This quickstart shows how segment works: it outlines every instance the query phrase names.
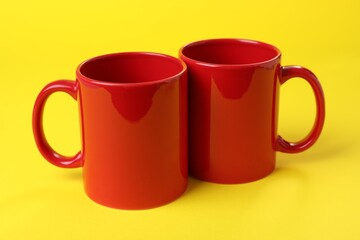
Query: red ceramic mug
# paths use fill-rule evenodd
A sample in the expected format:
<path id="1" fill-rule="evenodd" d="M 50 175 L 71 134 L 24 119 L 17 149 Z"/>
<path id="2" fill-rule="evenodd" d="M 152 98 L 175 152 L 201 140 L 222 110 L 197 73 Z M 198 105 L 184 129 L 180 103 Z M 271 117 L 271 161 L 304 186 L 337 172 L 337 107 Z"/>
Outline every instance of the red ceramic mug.
<path id="1" fill-rule="evenodd" d="M 49 162 L 57 166 L 67 168 L 82 167 L 85 190 L 88 196 L 95 201 L 106 206 L 122 209 L 145 209 L 159 206 L 175 200 L 185 191 L 187 184 L 187 77 L 185 64 L 175 58 L 161 54 L 138 52 L 105 55 L 90 59 L 81 64 L 76 71 L 76 81 L 61 80 L 50 83 L 38 95 L 33 112 L 33 130 L 38 149 Z M 76 155 L 71 157 L 63 156 L 50 147 L 45 137 L 42 124 L 42 117 L 44 106 L 48 97 L 53 93 L 58 91 L 65 92 L 78 101 L 81 121 L 82 150 Z"/>
<path id="2" fill-rule="evenodd" d="M 280 66 L 281 53 L 277 48 L 268 44 L 256 41 L 237 39 L 214 39 L 191 43 L 180 49 L 179 56 L 188 66 L 189 80 L 189 173 L 193 176 L 202 180 L 220 183 L 242 183 L 257 180 L 271 173 L 275 167 L 275 159 L 276 151 L 291 153 L 304 151 L 314 144 L 322 131 L 325 113 L 324 96 L 320 83 L 314 74 L 307 69 L 299 66 Z M 299 142 L 288 142 L 277 134 L 279 90 L 281 85 L 289 79 L 295 77 L 301 77 L 309 83 L 315 95 L 317 108 L 315 124 L 309 134 Z"/>

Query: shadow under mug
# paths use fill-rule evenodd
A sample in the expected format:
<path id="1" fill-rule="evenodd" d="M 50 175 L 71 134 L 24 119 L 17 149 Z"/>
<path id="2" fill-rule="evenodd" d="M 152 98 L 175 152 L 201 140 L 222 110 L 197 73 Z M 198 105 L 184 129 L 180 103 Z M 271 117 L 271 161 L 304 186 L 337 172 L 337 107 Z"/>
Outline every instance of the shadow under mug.
<path id="1" fill-rule="evenodd" d="M 262 42 L 240 39 L 211 39 L 191 43 L 180 49 L 179 56 L 187 64 L 189 76 L 189 174 L 201 180 L 219 183 L 243 183 L 257 180 L 271 173 L 275 167 L 275 159 L 276 151 L 291 153 L 304 151 L 314 144 L 322 131 L 325 115 L 325 107 L 323 91 L 319 82 L 315 75 L 307 69 L 299 66 L 280 66 L 281 53 L 276 47 Z M 305 138 L 298 142 L 288 142 L 277 134 L 279 93 L 280 86 L 288 80 L 295 77 L 301 77 L 309 83 L 315 96 L 317 109 L 315 122 L 311 131 Z"/>
<path id="2" fill-rule="evenodd" d="M 67 168 L 82 167 L 85 190 L 88 196 L 96 202 L 106 206 L 122 209 L 143 209 L 155 207 L 171 202 L 180 196 L 186 190 L 188 173 L 187 150 L 187 72 L 185 64 L 176 58 L 161 54 L 141 52 L 129 52 L 112 54 L 96 57 L 86 61 L 79 65 L 76 71 L 76 81 L 63 80 L 55 81 L 45 86 L 38 96 L 33 111 L 33 131 L 38 149 L 49 162 L 57 166 Z M 45 137 L 42 123 L 43 111 L 47 98 L 53 93 L 58 91 L 65 92 L 78 101 L 81 124 L 82 149 L 76 156 L 70 157 L 63 156 L 50 147 Z"/>

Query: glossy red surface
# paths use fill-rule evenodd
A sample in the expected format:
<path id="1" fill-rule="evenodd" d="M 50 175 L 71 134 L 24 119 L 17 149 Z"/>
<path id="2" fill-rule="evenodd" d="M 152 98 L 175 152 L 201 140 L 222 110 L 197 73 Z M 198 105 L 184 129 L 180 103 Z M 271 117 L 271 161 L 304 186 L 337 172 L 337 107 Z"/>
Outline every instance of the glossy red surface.
<path id="1" fill-rule="evenodd" d="M 276 151 L 293 153 L 302 151 L 313 145 L 320 135 L 324 122 L 325 112 L 324 97 L 321 86 L 315 75 L 308 70 L 298 66 L 281 67 L 280 62 L 281 55 L 278 49 L 270 45 L 256 41 L 235 39 L 214 39 L 195 42 L 185 46 L 179 52 L 180 58 L 188 65 L 189 79 L 189 169 L 191 175 L 202 180 L 220 183 L 242 183 L 257 180 L 271 173 L 275 167 Z M 293 77 L 302 77 L 311 85 L 316 98 L 317 114 L 313 129 L 304 139 L 296 143 L 287 142 L 277 134 L 278 111 L 279 91 L 281 84 Z"/>
<path id="2" fill-rule="evenodd" d="M 46 86 L 40 93 L 35 104 L 33 115 L 33 131 L 38 148 L 44 157 L 54 165 L 62 167 L 83 167 L 83 176 L 86 193 L 95 201 L 106 206 L 123 209 L 144 209 L 159 206 L 174 200 L 186 190 L 187 182 L 187 77 L 185 64 L 175 58 L 165 55 L 150 53 L 120 53 L 93 58 L 81 64 L 76 71 L 77 81 L 55 81 Z M 47 143 L 42 126 L 42 116 L 44 104 L 51 93 L 61 91 L 70 94 L 73 98 L 78 100 L 81 119 L 82 141 L 82 148 L 79 154 L 73 157 L 65 157 L 53 150 Z"/>

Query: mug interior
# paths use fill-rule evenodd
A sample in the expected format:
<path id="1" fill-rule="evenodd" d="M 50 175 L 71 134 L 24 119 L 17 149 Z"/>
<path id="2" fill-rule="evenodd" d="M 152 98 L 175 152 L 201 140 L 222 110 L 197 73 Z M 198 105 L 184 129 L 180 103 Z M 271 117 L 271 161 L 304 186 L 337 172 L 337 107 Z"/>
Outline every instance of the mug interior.
<path id="1" fill-rule="evenodd" d="M 177 75 L 184 71 L 185 67 L 179 60 L 173 57 L 161 54 L 140 52 L 131 52 L 127 53 L 119 53 L 106 55 L 90 59 L 79 66 L 78 71 L 81 75 L 89 79 L 103 82 L 116 83 L 136 83 L 158 81 L 168 79 Z"/>
<path id="2" fill-rule="evenodd" d="M 266 62 L 274 59 L 280 56 L 280 53 L 278 49 L 268 44 L 250 40 L 234 39 L 214 39 L 212 40 L 206 40 L 192 43 L 184 47 L 181 51 L 181 53 L 184 57 L 200 62 L 212 64 L 223 64 L 228 65 L 239 64 L 237 65 L 246 64 L 252 64 Z"/>

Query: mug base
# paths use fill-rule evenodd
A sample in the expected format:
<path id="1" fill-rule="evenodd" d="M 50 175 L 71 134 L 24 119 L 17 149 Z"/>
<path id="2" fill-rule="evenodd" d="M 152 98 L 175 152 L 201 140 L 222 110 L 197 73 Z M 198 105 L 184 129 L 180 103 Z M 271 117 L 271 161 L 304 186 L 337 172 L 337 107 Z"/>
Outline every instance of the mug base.
<path id="1" fill-rule="evenodd" d="M 104 198 L 100 199 L 99 196 L 94 196 L 89 192 L 85 191 L 86 195 L 94 202 L 103 206 L 115 209 L 122 210 L 144 210 L 151 209 L 163 206 L 171 203 L 178 199 L 187 189 L 187 184 L 182 190 L 177 193 L 170 196 L 169 197 L 154 201 L 153 199 L 149 199 L 149 196 L 145 196 L 141 199 L 147 199 L 150 201 L 144 201 L 141 203 L 137 202 L 139 203 L 130 202 L 126 203 L 123 201 L 117 201 L 113 199 L 106 199 Z"/>
<path id="2" fill-rule="evenodd" d="M 247 175 L 247 176 L 242 175 L 232 176 L 226 175 L 228 176 L 220 176 L 212 175 L 208 174 L 208 175 L 192 173 L 190 170 L 189 175 L 189 176 L 202 181 L 220 184 L 241 184 L 253 182 L 260 180 L 266 177 L 272 173 L 275 169 L 275 167 L 272 167 L 266 171 L 256 174 L 251 175 L 251 176 Z"/>

